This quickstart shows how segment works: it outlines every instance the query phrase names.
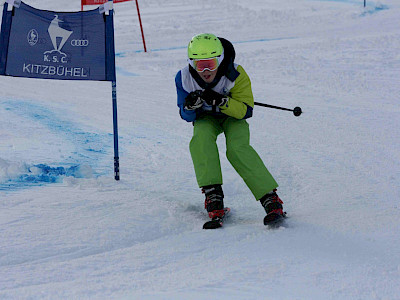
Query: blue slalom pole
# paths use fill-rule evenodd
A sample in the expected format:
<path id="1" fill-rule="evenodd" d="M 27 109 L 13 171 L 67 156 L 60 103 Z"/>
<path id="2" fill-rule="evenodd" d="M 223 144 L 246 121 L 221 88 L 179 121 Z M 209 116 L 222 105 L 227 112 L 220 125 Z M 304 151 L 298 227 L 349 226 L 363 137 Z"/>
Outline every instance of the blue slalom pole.
<path id="1" fill-rule="evenodd" d="M 120 180 L 119 159 L 118 138 L 117 107 L 117 100 L 116 85 L 116 81 L 112 81 L 112 95 L 113 115 L 113 126 L 114 146 L 114 177 L 116 181 Z"/>
<path id="2" fill-rule="evenodd" d="M 116 80 L 115 59 L 115 54 L 114 55 L 114 81 L 112 81 L 112 94 L 113 116 L 113 125 L 114 147 L 114 177 L 116 181 L 120 180 L 119 159 L 118 135 L 117 108 L 117 99 Z M 113 42 L 112 40 L 113 48 L 115 49 L 114 38 L 114 33 L 113 36 Z M 111 18 L 113 24 L 113 9 L 111 12 Z M 109 0 L 110 3 L 113 0 Z"/>
<path id="3" fill-rule="evenodd" d="M 106 35 L 107 37 L 106 42 L 107 68 L 107 78 L 112 84 L 112 96 L 113 118 L 113 126 L 114 148 L 114 177 L 116 181 L 120 180 L 119 158 L 118 139 L 118 129 L 117 106 L 117 96 L 116 81 L 115 58 L 115 44 L 114 39 L 113 16 L 113 10 L 109 10 L 109 18 L 106 19 Z M 112 3 L 112 0 L 108 1 Z"/>

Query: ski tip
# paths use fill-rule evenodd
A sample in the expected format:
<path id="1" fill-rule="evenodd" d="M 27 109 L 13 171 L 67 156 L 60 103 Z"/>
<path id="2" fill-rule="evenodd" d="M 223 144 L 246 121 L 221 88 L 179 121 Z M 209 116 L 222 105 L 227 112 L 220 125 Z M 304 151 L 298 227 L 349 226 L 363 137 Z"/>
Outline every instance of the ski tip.
<path id="1" fill-rule="evenodd" d="M 284 221 L 286 218 L 286 213 L 285 211 L 283 215 L 274 214 L 270 215 L 269 215 L 264 218 L 264 224 L 265 226 L 269 226 L 275 228 L 280 227 L 280 226 Z"/>
<path id="2" fill-rule="evenodd" d="M 219 217 L 216 217 L 213 219 L 204 223 L 203 228 L 204 229 L 214 229 L 219 228 L 223 226 L 223 222 L 226 216 L 230 213 L 231 209 L 229 207 L 225 207 L 223 216 Z"/>
<path id="3" fill-rule="evenodd" d="M 222 223 L 216 220 L 213 220 L 209 221 L 205 223 L 204 222 L 203 229 L 214 229 L 222 227 Z"/>

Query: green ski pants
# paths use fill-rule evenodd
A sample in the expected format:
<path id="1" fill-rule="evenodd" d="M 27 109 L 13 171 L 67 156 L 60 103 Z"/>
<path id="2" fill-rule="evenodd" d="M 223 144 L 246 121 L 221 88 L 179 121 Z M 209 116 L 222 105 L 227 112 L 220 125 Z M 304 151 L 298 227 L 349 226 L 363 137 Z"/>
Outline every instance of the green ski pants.
<path id="1" fill-rule="evenodd" d="M 226 140 L 226 154 L 229 161 L 234 168 L 244 181 L 256 199 L 258 200 L 267 193 L 278 187 L 278 185 L 270 173 L 257 153 L 249 143 L 250 139 L 249 125 L 246 120 L 239 120 L 232 117 L 227 117 L 219 119 L 209 115 L 205 115 L 194 121 L 194 132 L 190 144 L 190 151 L 194 166 L 196 176 L 199 187 L 215 184 L 223 184 L 218 148 L 216 141 L 219 134 L 224 132 Z"/>

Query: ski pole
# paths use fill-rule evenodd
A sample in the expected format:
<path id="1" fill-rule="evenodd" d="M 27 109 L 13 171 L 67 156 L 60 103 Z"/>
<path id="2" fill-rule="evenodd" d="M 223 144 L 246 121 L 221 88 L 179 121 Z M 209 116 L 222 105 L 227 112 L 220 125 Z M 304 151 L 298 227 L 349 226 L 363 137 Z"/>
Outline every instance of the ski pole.
<path id="1" fill-rule="evenodd" d="M 299 116 L 302 114 L 302 109 L 300 107 L 296 107 L 293 109 L 286 108 L 272 105 L 262 103 L 258 102 L 254 102 L 255 105 L 271 108 L 278 109 L 282 110 L 291 111 L 293 112 L 294 116 L 298 117 Z"/>

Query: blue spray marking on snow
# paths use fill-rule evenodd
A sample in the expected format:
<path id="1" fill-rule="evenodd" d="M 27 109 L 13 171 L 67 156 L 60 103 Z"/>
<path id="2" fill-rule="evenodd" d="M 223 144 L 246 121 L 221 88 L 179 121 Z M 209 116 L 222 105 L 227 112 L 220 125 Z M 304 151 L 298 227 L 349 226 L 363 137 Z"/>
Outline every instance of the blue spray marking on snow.
<path id="1" fill-rule="evenodd" d="M 240 44 L 251 43 L 264 42 L 277 41 L 281 40 L 296 39 L 292 37 L 288 37 L 286 38 L 265 38 L 249 40 L 240 41 L 232 42 L 234 44 Z M 168 51 L 185 49 L 188 47 L 186 46 L 178 46 L 174 47 L 168 47 L 152 49 L 149 51 L 152 52 Z M 123 76 L 131 77 L 140 76 L 139 74 L 127 71 L 120 67 L 116 67 L 116 69 L 117 73 Z M 144 50 L 138 50 L 134 51 L 127 51 L 116 53 L 115 57 L 119 57 L 121 58 L 125 57 L 129 53 L 144 53 Z"/>
<path id="2" fill-rule="evenodd" d="M 48 128 L 52 133 L 62 137 L 65 141 L 73 144 L 75 149 L 64 162 L 54 163 L 59 166 L 54 167 L 44 164 L 39 164 L 30 166 L 26 166 L 26 172 L 18 176 L 14 176 L 6 182 L 0 184 L 0 190 L 9 190 L 58 182 L 61 182 L 65 176 L 72 176 L 78 178 L 82 178 L 94 175 L 99 176 L 108 173 L 112 173 L 112 166 L 106 167 L 101 167 L 102 171 L 91 174 L 93 168 L 99 169 L 99 162 L 105 159 L 105 155 L 110 151 L 113 140 L 112 134 L 101 134 L 84 131 L 71 122 L 45 107 L 27 101 L 9 100 L 0 103 L 6 110 L 27 119 L 35 121 Z"/>
<path id="3" fill-rule="evenodd" d="M 79 165 L 72 166 L 67 168 L 65 167 L 52 167 L 45 164 L 37 164 L 27 168 L 26 173 L 12 178 L 3 183 L 0 183 L 0 190 L 7 191 L 20 189 L 35 186 L 40 186 L 51 183 L 61 183 L 64 177 L 69 176 L 77 178 L 84 178 L 88 176 L 82 171 L 82 167 Z"/>
<path id="4" fill-rule="evenodd" d="M 385 5 L 379 5 L 371 7 L 372 6 L 367 5 L 367 7 L 365 11 L 360 15 L 362 16 L 371 15 L 379 12 L 385 10 L 389 9 L 389 7 Z"/>
<path id="5" fill-rule="evenodd" d="M 241 41 L 236 41 L 232 43 L 234 44 L 253 43 L 262 42 L 266 42 L 277 41 L 284 40 L 297 39 L 294 37 L 288 37 L 284 38 L 266 38 L 256 39 Z"/>
<path id="6" fill-rule="evenodd" d="M 150 49 L 149 52 L 155 52 L 164 51 L 175 50 L 184 49 L 187 47 L 180 46 L 178 47 L 168 47 L 162 48 Z M 131 51 L 125 51 L 116 53 L 116 57 L 124 57 L 129 53 L 144 53 L 144 50 L 135 50 Z"/>
<path id="7" fill-rule="evenodd" d="M 379 12 L 383 10 L 389 9 L 390 8 L 386 5 L 367 0 L 366 3 L 366 11 L 361 14 L 361 16 L 363 16 L 373 14 Z M 309 1 L 318 2 L 328 2 L 341 3 L 355 5 L 361 7 L 363 7 L 363 1 L 359 0 L 311 0 Z"/>
<path id="8" fill-rule="evenodd" d="M 355 0 L 311 0 L 309 1 L 318 2 L 332 2 L 341 3 L 352 4 L 363 5 L 363 4 L 362 0 L 357 1 Z"/>
<path id="9" fill-rule="evenodd" d="M 5 109 L 23 117 L 39 122 L 58 135 L 62 135 L 64 139 L 72 143 L 77 147 L 78 151 L 74 152 L 79 156 L 70 159 L 67 163 L 81 161 L 92 163 L 96 163 L 99 157 L 93 156 L 93 153 L 106 154 L 104 147 L 109 146 L 103 142 L 107 138 L 96 133 L 94 133 L 83 131 L 70 121 L 64 120 L 52 111 L 45 107 L 25 101 L 16 101 L 4 101 Z M 91 152 L 89 157 L 86 152 Z M 110 136 L 110 141 L 112 140 Z"/>
<path id="10" fill-rule="evenodd" d="M 277 41 L 281 40 L 296 39 L 293 37 L 288 37 L 284 38 L 266 38 L 247 40 L 241 41 L 237 41 L 231 42 L 234 44 L 253 43 L 260 42 L 264 42 Z M 188 47 L 186 46 L 176 46 L 174 47 L 166 47 L 160 48 L 150 49 L 150 52 L 168 51 L 185 49 Z M 117 58 L 118 57 L 124 57 L 129 53 L 144 53 L 144 50 L 137 50 L 133 51 L 125 51 L 116 53 Z"/>
<path id="11" fill-rule="evenodd" d="M 140 76 L 140 75 L 136 73 L 130 72 L 120 67 L 116 67 L 116 70 L 118 74 L 123 76 L 132 77 Z"/>
<path id="12" fill-rule="evenodd" d="M 264 42 L 277 41 L 282 40 L 295 39 L 292 37 L 288 37 L 286 38 L 265 38 L 249 40 L 232 42 L 234 43 L 232 44 L 240 44 L 249 43 Z M 186 46 L 176 46 L 174 47 L 167 47 L 151 49 L 150 52 L 153 52 L 168 51 L 185 49 L 188 47 Z M 140 76 L 139 74 L 128 71 L 120 67 L 116 67 L 116 70 L 119 75 L 130 77 Z M 116 53 L 115 56 L 121 58 L 125 57 L 129 53 L 144 53 L 144 50 L 136 50 L 134 51 L 125 51 Z"/>

